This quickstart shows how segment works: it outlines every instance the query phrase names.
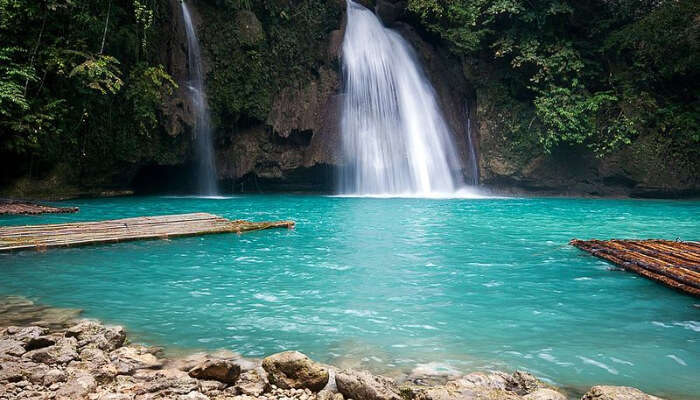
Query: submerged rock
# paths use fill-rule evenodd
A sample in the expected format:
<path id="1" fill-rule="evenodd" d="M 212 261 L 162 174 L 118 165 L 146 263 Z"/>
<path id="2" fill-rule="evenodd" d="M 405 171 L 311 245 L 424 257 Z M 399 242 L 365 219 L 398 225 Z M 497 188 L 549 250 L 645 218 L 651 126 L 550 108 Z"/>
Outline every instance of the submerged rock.
<path id="1" fill-rule="evenodd" d="M 661 400 L 661 398 L 647 394 L 635 388 L 620 386 L 594 386 L 583 396 L 581 400 Z"/>
<path id="2" fill-rule="evenodd" d="M 296 351 L 289 351 L 281 353 L 275 354 L 264 359 L 262 365 L 264 369 L 269 375 L 270 383 L 284 389 L 302 389 L 307 388 L 313 391 L 319 391 L 325 387 L 329 379 L 329 374 L 328 370 L 320 364 L 314 362 L 305 355 Z"/>

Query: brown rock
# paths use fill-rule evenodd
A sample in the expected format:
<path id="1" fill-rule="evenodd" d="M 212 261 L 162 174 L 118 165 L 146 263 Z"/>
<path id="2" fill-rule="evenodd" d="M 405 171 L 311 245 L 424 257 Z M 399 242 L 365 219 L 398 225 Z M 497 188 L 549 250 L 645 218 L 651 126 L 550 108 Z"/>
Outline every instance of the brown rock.
<path id="1" fill-rule="evenodd" d="M 319 364 L 312 361 L 305 355 L 296 351 L 288 351 L 272 355 L 264 359 L 262 365 L 264 369 L 269 375 L 269 379 L 270 383 L 284 389 L 302 389 L 307 388 L 316 392 L 324 388 L 328 382 L 329 378 L 329 374 L 328 370 Z"/>
<path id="2" fill-rule="evenodd" d="M 76 342 L 74 338 L 61 338 L 55 345 L 30 351 L 21 356 L 25 359 L 29 359 L 35 362 L 47 364 L 65 364 L 78 358 L 78 355 L 76 351 Z"/>
<path id="3" fill-rule="evenodd" d="M 14 339 L 6 339 L 4 340 L 0 340 L 0 355 L 7 355 L 15 357 L 19 357 L 23 355 L 26 351 L 24 347 L 22 342 Z"/>
<path id="4" fill-rule="evenodd" d="M 197 379 L 214 380 L 226 383 L 235 383 L 239 376 L 241 371 L 240 366 L 231 361 L 214 359 L 212 360 L 208 360 L 196 366 L 189 371 L 189 376 Z"/>
<path id="5" fill-rule="evenodd" d="M 64 371 L 54 368 L 47 371 L 43 378 L 43 384 L 48 387 L 56 383 L 63 382 L 65 381 L 67 377 Z"/>
<path id="6" fill-rule="evenodd" d="M 88 394 L 97 388 L 97 382 L 90 374 L 82 374 L 77 376 L 70 378 L 63 387 L 60 388 L 56 393 L 56 399 L 61 400 L 73 400 L 86 398 Z"/>
<path id="7" fill-rule="evenodd" d="M 27 327 L 8 327 L 6 330 L 6 334 L 10 336 L 12 339 L 26 343 L 35 338 L 42 336 L 47 332 L 46 328 L 35 326 L 31 326 Z"/>
<path id="8" fill-rule="evenodd" d="M 516 371 L 512 376 L 507 379 L 507 389 L 514 392 L 518 393 L 520 395 L 525 395 L 533 392 L 541 388 L 548 388 L 548 386 L 542 382 L 537 379 L 534 375 L 521 371 Z"/>
<path id="9" fill-rule="evenodd" d="M 490 373 L 478 372 L 474 372 L 461 377 L 453 381 L 446 383 L 448 387 L 460 390 L 461 389 L 475 389 L 506 390 L 509 385 L 510 377 L 506 374 L 498 372 Z"/>
<path id="10" fill-rule="evenodd" d="M 66 337 L 75 337 L 78 342 L 78 347 L 93 346 L 105 351 L 112 351 L 120 347 L 124 344 L 126 338 L 126 334 L 122 326 L 105 326 L 97 322 L 86 320 L 66 330 Z"/>
<path id="11" fill-rule="evenodd" d="M 635 388 L 620 386 L 594 386 L 583 396 L 581 400 L 661 400 L 661 398 L 647 394 Z"/>
<path id="12" fill-rule="evenodd" d="M 4 362 L 0 364 L 0 382 L 20 382 L 23 378 L 22 370 L 23 366 L 20 362 Z"/>
<path id="13" fill-rule="evenodd" d="M 256 370 L 251 370 L 241 374 L 237 382 L 236 387 L 237 391 L 241 394 L 253 396 L 259 396 L 263 393 L 269 390 L 269 384 L 264 376 Z"/>
<path id="14" fill-rule="evenodd" d="M 109 354 L 109 358 L 121 375 L 130 375 L 139 369 L 154 369 L 162 367 L 163 361 L 160 360 L 152 354 L 151 349 L 143 346 L 125 346 L 113 351 Z"/>
<path id="15" fill-rule="evenodd" d="M 335 378 L 338 390 L 345 398 L 349 398 L 357 400 L 401 400 L 398 387 L 393 380 L 380 376 L 373 375 L 366 371 L 357 371 L 348 369 L 336 373 Z"/>

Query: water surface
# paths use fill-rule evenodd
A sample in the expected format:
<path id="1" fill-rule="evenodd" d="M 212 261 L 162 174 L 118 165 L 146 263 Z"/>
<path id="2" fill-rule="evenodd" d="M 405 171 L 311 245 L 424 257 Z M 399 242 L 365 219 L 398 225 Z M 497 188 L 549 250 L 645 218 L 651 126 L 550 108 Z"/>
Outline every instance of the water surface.
<path id="1" fill-rule="evenodd" d="M 226 348 L 257 357 L 288 349 L 299 349 L 317 360 L 370 368 L 378 372 L 423 368 L 468 372 L 481 368 L 526 369 L 557 384 L 586 388 L 594 383 L 631 385 L 662 396 L 700 398 L 700 310 L 696 300 L 629 273 L 609 270 L 611 266 L 566 244 L 572 238 L 662 238 L 700 239 L 700 202 L 570 199 L 421 199 L 351 198 L 279 195 L 209 199 L 151 197 L 71 201 L 82 209 L 78 214 L 0 218 L 0 224 L 30 224 L 202 211 L 237 219 L 265 220 L 292 219 L 298 222 L 295 229 L 50 250 L 0 254 L 0 294 L 19 294 L 54 306 L 83 308 L 87 316 L 125 325 L 135 340 L 183 351 Z"/>

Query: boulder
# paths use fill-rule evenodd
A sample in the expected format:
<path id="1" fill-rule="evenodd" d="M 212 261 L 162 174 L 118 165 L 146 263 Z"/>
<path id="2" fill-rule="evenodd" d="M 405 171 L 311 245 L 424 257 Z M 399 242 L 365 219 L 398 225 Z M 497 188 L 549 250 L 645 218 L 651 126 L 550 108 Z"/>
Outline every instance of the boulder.
<path id="1" fill-rule="evenodd" d="M 271 384 L 283 389 L 302 389 L 307 388 L 315 392 L 319 391 L 325 387 L 329 379 L 329 374 L 328 369 L 319 364 L 312 361 L 305 355 L 296 351 L 288 351 L 272 355 L 264 359 L 262 365 L 264 369 L 269 375 L 269 380 Z"/>
<path id="2" fill-rule="evenodd" d="M 402 400 L 397 385 L 393 380 L 380 376 L 373 375 L 366 371 L 357 371 L 348 369 L 336 373 L 335 378 L 338 391 L 346 398 L 350 398 L 356 400 Z"/>
<path id="3" fill-rule="evenodd" d="M 22 342 L 26 344 L 28 342 L 32 339 L 37 338 L 44 335 L 48 330 L 45 328 L 37 326 L 21 327 L 16 327 L 12 326 L 7 328 L 5 332 L 6 335 L 15 340 Z"/>
<path id="4" fill-rule="evenodd" d="M 29 351 L 46 347 L 54 345 L 61 338 L 56 336 L 39 336 L 28 339 L 25 345 L 25 350 Z"/>
<path id="5" fill-rule="evenodd" d="M 583 396 L 581 400 L 661 400 L 661 398 L 647 394 L 635 388 L 620 386 L 594 386 Z"/>
<path id="6" fill-rule="evenodd" d="M 515 392 L 520 395 L 525 395 L 533 392 L 541 388 L 549 388 L 547 385 L 537 379 L 534 375 L 521 371 L 517 371 L 511 376 L 506 378 L 507 384 L 506 389 Z"/>
<path id="7" fill-rule="evenodd" d="M 237 380 L 241 372 L 240 366 L 233 362 L 228 360 L 213 359 L 211 360 L 207 360 L 197 365 L 189 371 L 189 376 L 197 379 L 212 380 L 227 383 L 235 383 Z"/>
<path id="8" fill-rule="evenodd" d="M 97 382 L 90 374 L 84 373 L 69 379 L 64 386 L 61 387 L 56 393 L 56 399 L 61 400 L 72 400 L 86 398 L 87 394 L 91 392 L 97 388 Z"/>
<path id="9" fill-rule="evenodd" d="M 504 373 L 498 372 L 491 373 L 475 372 L 463 376 L 453 381 L 449 382 L 445 385 L 449 388 L 458 390 L 467 389 L 479 389 L 502 390 L 507 390 L 509 386 L 510 376 Z"/>
<path id="10" fill-rule="evenodd" d="M 44 386 L 50 387 L 52 385 L 57 383 L 66 381 L 67 377 L 64 371 L 59 369 L 55 368 L 47 371 L 43 378 L 43 382 Z"/>
<path id="11" fill-rule="evenodd" d="M 540 388 L 522 397 L 525 400 L 567 400 L 567 397 L 563 394 L 552 389 L 544 388 Z"/>
<path id="12" fill-rule="evenodd" d="M 49 364 L 65 364 L 78 358 L 78 354 L 76 350 L 76 340 L 73 338 L 62 338 L 54 345 L 30 351 L 21 356 L 25 359 L 28 359 L 38 363 Z"/>
<path id="13" fill-rule="evenodd" d="M 0 364 L 0 382 L 20 382 L 23 378 L 23 365 L 18 362 L 4 362 Z"/>
<path id="14" fill-rule="evenodd" d="M 19 357 L 23 355 L 26 351 L 24 347 L 22 342 L 14 339 L 5 339 L 0 341 L 0 355 L 7 355 L 15 357 Z"/>
<path id="15" fill-rule="evenodd" d="M 122 346 L 126 339 L 126 334 L 122 326 L 105 326 L 95 321 L 85 320 L 70 328 L 66 332 L 66 336 L 76 338 L 78 342 L 78 347 L 82 348 L 86 346 L 96 347 L 105 351 L 112 351 Z"/>
<path id="16" fill-rule="evenodd" d="M 150 349 L 143 346 L 124 346 L 126 347 L 121 347 L 109 353 L 109 357 L 112 363 L 117 369 L 121 375 L 130 375 L 139 369 L 154 369 L 162 367 L 163 362 L 153 355 Z"/>
<path id="17" fill-rule="evenodd" d="M 269 390 L 269 384 L 264 376 L 256 370 L 250 370 L 241 374 L 237 382 L 236 387 L 238 393 L 253 396 L 259 396 L 263 393 Z"/>

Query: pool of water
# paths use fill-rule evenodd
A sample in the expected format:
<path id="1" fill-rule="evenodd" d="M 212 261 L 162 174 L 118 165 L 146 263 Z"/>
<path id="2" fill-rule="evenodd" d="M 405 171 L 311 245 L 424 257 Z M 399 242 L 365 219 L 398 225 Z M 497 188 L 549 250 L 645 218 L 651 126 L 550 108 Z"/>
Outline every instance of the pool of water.
<path id="1" fill-rule="evenodd" d="M 384 199 L 281 195 L 216 199 L 144 197 L 70 201 L 82 209 L 77 214 L 30 217 L 1 217 L 0 224 L 28 224 L 203 211 L 237 219 L 263 220 L 292 219 L 298 223 L 296 229 L 220 235 L 0 255 L 0 294 L 22 295 L 52 306 L 83 308 L 87 316 L 125 325 L 134 339 L 180 351 L 227 348 L 255 358 L 288 349 L 297 349 L 322 362 L 366 367 L 379 372 L 422 369 L 468 372 L 482 368 L 525 369 L 558 385 L 585 387 L 594 384 L 627 384 L 663 396 L 686 398 L 700 397 L 700 302 L 630 273 L 609 270 L 611 266 L 566 244 L 572 238 L 635 238 L 700 239 L 700 202 L 576 199 Z"/>

